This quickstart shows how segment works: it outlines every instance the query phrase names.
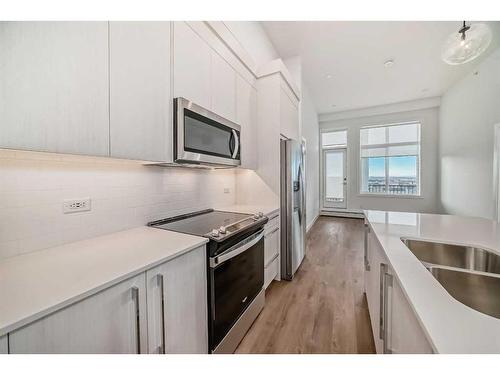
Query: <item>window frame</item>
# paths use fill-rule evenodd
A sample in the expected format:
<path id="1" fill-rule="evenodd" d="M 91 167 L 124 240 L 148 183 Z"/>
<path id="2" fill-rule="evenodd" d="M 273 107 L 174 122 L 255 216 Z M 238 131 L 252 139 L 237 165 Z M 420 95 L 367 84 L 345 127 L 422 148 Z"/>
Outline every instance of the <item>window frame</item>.
<path id="1" fill-rule="evenodd" d="M 413 119 L 415 120 L 410 120 L 387 123 L 377 124 L 363 125 L 359 127 L 358 136 L 358 196 L 363 197 L 378 197 L 389 198 L 412 199 L 423 199 L 422 168 L 422 139 L 423 121 L 419 119 Z M 361 154 L 363 147 L 361 143 L 361 131 L 364 129 L 385 127 L 386 133 L 386 139 L 388 139 L 388 130 L 390 126 L 406 125 L 411 124 L 419 124 L 419 142 L 406 142 L 390 143 L 369 145 L 369 148 L 380 148 L 381 146 L 398 145 L 410 145 L 419 144 L 419 153 L 416 161 L 417 165 L 416 166 L 418 190 L 418 194 L 391 194 L 387 192 L 390 179 L 389 178 L 389 164 L 388 160 L 391 156 L 383 156 L 385 165 L 386 192 L 380 193 L 363 191 L 363 158 Z"/>
<path id="2" fill-rule="evenodd" d="M 320 129 L 319 146 L 320 151 L 332 149 L 348 148 L 348 139 L 349 135 L 348 128 L 344 127 L 340 128 L 330 128 Z M 344 130 L 346 133 L 346 143 L 344 144 L 335 145 L 333 146 L 323 147 L 322 139 L 323 133 L 343 132 Z"/>

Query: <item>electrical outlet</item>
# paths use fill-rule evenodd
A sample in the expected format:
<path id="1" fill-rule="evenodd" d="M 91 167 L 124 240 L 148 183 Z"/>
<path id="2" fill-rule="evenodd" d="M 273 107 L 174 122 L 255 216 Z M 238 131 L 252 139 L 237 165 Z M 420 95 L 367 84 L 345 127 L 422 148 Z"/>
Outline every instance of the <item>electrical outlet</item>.
<path id="1" fill-rule="evenodd" d="M 86 211 L 90 211 L 91 209 L 91 199 L 89 198 L 85 198 L 81 199 L 68 199 L 63 201 L 63 211 L 65 214 L 68 213 L 81 212 Z"/>
<path id="2" fill-rule="evenodd" d="M 224 194 L 229 194 L 230 192 L 230 188 L 224 188 Z"/>

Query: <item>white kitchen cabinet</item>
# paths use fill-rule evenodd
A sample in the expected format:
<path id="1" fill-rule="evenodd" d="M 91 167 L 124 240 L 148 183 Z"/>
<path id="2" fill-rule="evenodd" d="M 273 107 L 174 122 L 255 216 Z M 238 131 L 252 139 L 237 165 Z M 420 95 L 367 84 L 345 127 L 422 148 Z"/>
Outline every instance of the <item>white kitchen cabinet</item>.
<path id="1" fill-rule="evenodd" d="M 10 333 L 9 338 L 10 353 L 147 353 L 146 281 L 144 272 L 142 273 L 63 309 Z"/>
<path id="2" fill-rule="evenodd" d="M 377 354 L 378 353 L 383 353 L 383 332 L 381 328 L 381 319 L 383 312 L 383 282 L 384 272 L 383 268 L 387 263 L 386 257 L 375 236 L 368 226 L 364 229 L 368 231 L 367 236 L 367 256 L 369 267 L 369 271 L 365 269 L 365 289 L 371 322 L 372 331 Z"/>
<path id="3" fill-rule="evenodd" d="M 433 353 L 432 348 L 427 340 L 424 332 L 420 325 L 399 284 L 375 235 L 367 224 L 365 226 L 365 289 L 375 346 L 377 353 Z"/>
<path id="4" fill-rule="evenodd" d="M 18 149 L 104 156 L 109 156 L 108 22 L 0 22 L 0 147 Z"/>
<path id="5" fill-rule="evenodd" d="M 264 286 L 265 290 L 269 286 L 273 279 L 280 280 L 280 238 L 279 215 L 275 215 L 270 218 L 264 229 Z"/>
<path id="6" fill-rule="evenodd" d="M 8 340 L 7 335 L 5 335 L 0 337 L 0 354 L 8 354 Z"/>
<path id="7" fill-rule="evenodd" d="M 266 267 L 275 259 L 279 256 L 279 227 L 271 229 L 270 232 L 265 234 L 265 250 L 264 263 Z"/>
<path id="8" fill-rule="evenodd" d="M 433 350 L 431 345 L 428 341 L 423 330 L 420 325 L 396 278 L 392 275 L 392 285 L 388 290 L 389 295 L 388 300 L 390 307 L 386 317 L 388 330 L 387 335 L 387 348 L 390 353 L 397 354 L 432 354 Z"/>
<path id="9" fill-rule="evenodd" d="M 257 146 L 258 162 L 257 173 L 276 195 L 280 196 L 280 133 L 287 138 L 293 138 L 299 141 L 298 132 L 298 125 L 299 117 L 297 108 L 298 104 L 298 95 L 289 86 L 283 77 L 282 70 L 286 69 L 283 64 L 275 64 L 273 61 L 273 66 L 277 65 L 280 70 L 263 70 L 264 76 L 258 79 L 257 83 L 258 89 L 258 106 L 257 117 L 258 121 L 257 140 Z M 291 97 L 295 98 L 293 101 Z"/>
<path id="10" fill-rule="evenodd" d="M 300 141 L 299 130 L 299 123 L 298 102 L 291 92 L 291 91 L 282 81 L 280 92 L 280 109 L 281 113 L 280 130 L 281 134 L 282 134 L 288 138 Z"/>
<path id="11" fill-rule="evenodd" d="M 257 169 L 257 147 L 256 143 L 257 137 L 257 91 L 244 79 L 238 74 L 236 84 L 236 121 L 241 127 L 241 167 L 248 169 Z"/>
<path id="12" fill-rule="evenodd" d="M 212 50 L 211 69 L 211 88 L 212 96 L 211 103 L 212 105 L 211 110 L 217 114 L 236 123 L 236 73 L 232 67 L 216 52 Z"/>
<path id="13" fill-rule="evenodd" d="M 185 22 L 173 22 L 173 31 L 174 35 L 173 42 L 173 97 L 183 97 L 194 102 L 199 105 L 208 109 L 212 109 L 211 100 L 211 67 L 212 51 L 208 44 Z"/>
<path id="14" fill-rule="evenodd" d="M 148 331 L 148 343 L 149 353 L 196 353 L 201 354 L 208 353 L 207 293 L 206 264 L 206 254 L 205 245 L 147 271 Z"/>
<path id="15" fill-rule="evenodd" d="M 152 161 L 172 162 L 172 125 L 171 112 L 172 102 L 170 92 L 171 45 L 170 38 L 171 22 L 137 22 L 110 22 L 109 31 L 110 63 L 110 153 L 112 157 Z"/>

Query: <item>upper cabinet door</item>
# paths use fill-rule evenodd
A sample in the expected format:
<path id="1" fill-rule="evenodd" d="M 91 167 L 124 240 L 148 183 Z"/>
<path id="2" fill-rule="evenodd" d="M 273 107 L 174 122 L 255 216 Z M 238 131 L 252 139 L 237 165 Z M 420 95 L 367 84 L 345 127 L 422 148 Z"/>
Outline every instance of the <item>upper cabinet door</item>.
<path id="1" fill-rule="evenodd" d="M 0 22 L 0 147 L 31 150 L 109 156 L 108 50 L 108 22 Z"/>
<path id="2" fill-rule="evenodd" d="M 212 110 L 219 115 L 231 121 L 236 121 L 236 73 L 232 67 L 216 52 L 212 50 L 211 70 L 212 102 Z"/>
<path id="3" fill-rule="evenodd" d="M 172 162 L 172 144 L 170 79 L 171 43 L 170 34 L 171 22 L 110 22 L 110 144 L 112 157 L 126 158 L 153 161 Z"/>
<path id="4" fill-rule="evenodd" d="M 282 85 L 280 92 L 280 108 L 281 114 L 280 129 L 281 133 L 287 137 L 292 139 L 299 140 L 299 122 L 298 103 L 294 97 L 291 97 L 290 91 Z"/>
<path id="5" fill-rule="evenodd" d="M 205 42 L 189 25 L 184 22 L 174 22 L 173 71 L 173 96 L 186 98 L 207 109 L 211 109 L 211 53 L 211 49 Z"/>
<path id="6" fill-rule="evenodd" d="M 257 154 L 258 154 L 256 142 L 257 134 L 257 125 L 256 121 L 257 111 L 257 92 L 248 82 L 238 75 L 236 89 L 237 107 L 236 121 L 241 127 L 241 167 L 249 169 L 257 169 Z"/>

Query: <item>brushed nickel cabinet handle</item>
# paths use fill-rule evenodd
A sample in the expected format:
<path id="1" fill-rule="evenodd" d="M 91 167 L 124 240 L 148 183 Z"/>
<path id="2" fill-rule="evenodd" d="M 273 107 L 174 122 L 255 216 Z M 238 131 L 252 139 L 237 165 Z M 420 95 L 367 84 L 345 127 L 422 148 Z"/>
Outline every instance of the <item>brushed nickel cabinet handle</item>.
<path id="1" fill-rule="evenodd" d="M 132 298 L 134 302 L 135 308 L 135 323 L 136 333 L 137 343 L 136 350 L 137 354 L 141 354 L 140 337 L 140 317 L 139 296 L 139 288 L 135 286 L 131 288 L 132 296 Z"/>
<path id="2" fill-rule="evenodd" d="M 364 259 L 365 269 L 366 271 L 370 271 L 370 266 L 368 258 L 368 237 L 370 230 L 369 226 L 366 224 L 365 223 L 364 238 Z"/>
<path id="3" fill-rule="evenodd" d="M 165 337 L 165 309 L 164 288 L 164 278 L 162 274 L 158 274 L 157 277 L 158 286 L 160 287 L 161 301 L 161 309 L 160 307 L 161 313 L 161 344 L 158 349 L 159 354 L 165 354 L 166 352 Z"/>
<path id="4" fill-rule="evenodd" d="M 384 306 L 383 310 L 384 318 L 384 326 L 383 349 L 383 354 L 391 354 L 392 352 L 389 346 L 389 307 L 390 309 L 389 302 L 389 287 L 393 287 L 393 276 L 387 272 L 387 267 L 384 276 Z"/>
<path id="5" fill-rule="evenodd" d="M 385 336 L 384 331 L 385 327 L 384 316 L 384 299 L 385 301 L 384 294 L 385 290 L 384 285 L 384 276 L 386 272 L 387 269 L 387 265 L 383 263 L 380 264 L 379 275 L 379 339 L 383 340 Z"/>

